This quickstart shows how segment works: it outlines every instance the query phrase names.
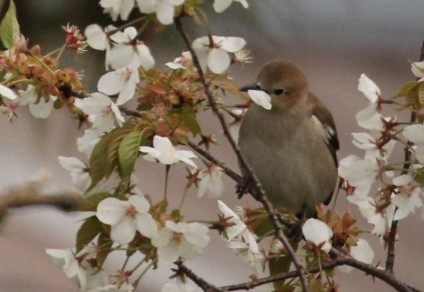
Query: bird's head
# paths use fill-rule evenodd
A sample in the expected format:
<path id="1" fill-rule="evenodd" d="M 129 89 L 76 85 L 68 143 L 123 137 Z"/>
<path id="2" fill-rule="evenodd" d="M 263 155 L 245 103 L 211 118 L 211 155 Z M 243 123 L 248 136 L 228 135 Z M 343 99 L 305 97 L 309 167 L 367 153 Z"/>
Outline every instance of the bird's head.
<path id="1" fill-rule="evenodd" d="M 245 86 L 240 89 L 242 91 L 246 91 L 251 89 L 258 90 L 262 90 L 268 93 L 271 97 L 273 106 L 281 105 L 286 108 L 286 107 L 297 103 L 302 98 L 306 97 L 308 92 L 308 86 L 305 74 L 295 65 L 285 60 L 277 59 L 266 64 L 261 70 L 257 77 L 256 83 Z"/>

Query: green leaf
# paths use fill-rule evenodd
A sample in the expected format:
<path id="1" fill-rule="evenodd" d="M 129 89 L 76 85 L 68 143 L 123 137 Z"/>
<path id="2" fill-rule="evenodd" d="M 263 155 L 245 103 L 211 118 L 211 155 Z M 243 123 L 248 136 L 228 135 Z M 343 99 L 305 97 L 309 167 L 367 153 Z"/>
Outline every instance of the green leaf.
<path id="1" fill-rule="evenodd" d="M 122 180 L 129 181 L 134 168 L 135 162 L 139 152 L 139 147 L 143 137 L 143 132 L 135 130 L 135 131 L 131 132 L 124 137 L 121 142 L 119 146 L 118 152 L 119 156 L 119 172 Z"/>
<path id="2" fill-rule="evenodd" d="M 97 246 L 100 248 L 99 252 L 97 254 L 97 258 L 96 258 L 98 267 L 101 267 L 105 261 L 108 255 L 111 251 L 111 248 L 113 243 L 108 234 L 103 231 L 99 234 Z"/>
<path id="3" fill-rule="evenodd" d="M 100 141 L 96 145 L 93 150 L 91 154 L 89 162 L 90 170 L 90 174 L 92 181 L 92 183 L 88 189 L 87 192 L 93 188 L 105 177 L 109 177 L 115 168 L 118 164 L 118 150 L 122 139 L 137 126 L 137 123 L 131 122 L 113 130 L 102 137 Z"/>
<path id="4" fill-rule="evenodd" d="M 197 120 L 196 115 L 196 114 L 190 106 L 184 106 L 181 111 L 176 113 L 177 116 L 180 123 L 181 123 L 180 126 L 184 126 L 188 128 L 193 135 L 194 137 L 201 133 L 201 128 Z"/>
<path id="5" fill-rule="evenodd" d="M 106 168 L 108 164 L 107 155 L 109 144 L 109 138 L 106 134 L 96 145 L 93 150 L 90 157 L 89 164 L 90 170 L 90 174 L 92 182 L 90 186 L 87 191 L 87 192 L 94 188 L 97 184 L 106 174 Z"/>
<path id="6" fill-rule="evenodd" d="M 19 24 L 17 20 L 16 11 L 16 7 L 13 0 L 10 0 L 9 7 L 5 15 L 0 24 L 0 38 L 5 48 L 10 49 L 13 45 L 15 41 L 19 39 L 20 35 L 20 31 Z"/>
<path id="7" fill-rule="evenodd" d="M 416 173 L 414 177 L 414 180 L 420 184 L 422 187 L 424 184 L 424 166 L 423 168 L 419 168 Z"/>
<path id="8" fill-rule="evenodd" d="M 408 96 L 409 92 L 417 85 L 417 82 L 415 81 L 411 82 L 408 82 L 402 85 L 398 92 L 394 97 L 394 98 L 399 97 L 404 97 Z"/>
<path id="9" fill-rule="evenodd" d="M 218 75 L 210 73 L 206 75 L 207 80 L 213 85 L 214 85 L 220 88 L 226 92 L 229 92 L 243 99 L 246 99 L 246 95 L 242 92 L 240 92 L 239 88 L 240 88 L 234 81 L 234 80 L 230 78 L 226 75 Z"/>
<path id="10" fill-rule="evenodd" d="M 97 209 L 98 204 L 103 200 L 109 197 L 112 197 L 113 195 L 107 192 L 101 192 L 97 193 L 89 194 L 88 196 L 84 196 L 84 206 L 86 211 L 96 211 Z"/>
<path id="11" fill-rule="evenodd" d="M 98 220 L 96 216 L 92 216 L 88 218 L 87 218 L 80 228 L 77 233 L 76 240 L 76 244 L 77 252 L 79 252 L 84 246 L 88 244 L 101 232 L 102 228 L 102 223 Z"/>

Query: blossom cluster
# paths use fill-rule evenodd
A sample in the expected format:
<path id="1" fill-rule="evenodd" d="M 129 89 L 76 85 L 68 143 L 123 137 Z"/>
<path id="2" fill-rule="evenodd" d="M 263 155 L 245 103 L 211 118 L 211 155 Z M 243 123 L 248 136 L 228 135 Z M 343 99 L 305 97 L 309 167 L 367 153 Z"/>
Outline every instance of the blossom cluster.
<path id="1" fill-rule="evenodd" d="M 357 113 L 356 118 L 358 125 L 367 132 L 352 133 L 354 145 L 365 152 L 363 156 L 351 155 L 341 160 L 339 167 L 339 174 L 344 180 L 344 186 L 348 193 L 347 200 L 358 207 L 361 214 L 373 226 L 372 233 L 383 237 L 393 221 L 397 221 L 405 218 L 416 210 L 422 207 L 423 192 L 419 176 L 420 170 L 424 161 L 422 144 L 424 140 L 424 127 L 419 120 L 411 122 L 400 122 L 394 117 L 383 117 L 382 109 L 384 104 L 392 104 L 396 102 L 396 98 L 389 100 L 384 99 L 379 87 L 363 73 L 359 80 L 358 90 L 363 93 L 369 103 L 366 108 Z M 407 171 L 401 163 L 392 162 L 390 157 L 397 144 L 403 145 L 406 149 L 408 159 L 405 163 L 412 166 Z M 422 78 L 423 62 L 412 63 L 412 71 L 418 78 Z M 407 96 L 414 86 L 419 86 L 423 80 L 421 79 L 416 82 L 409 84 L 405 92 L 400 92 L 399 96 Z M 378 180 L 379 182 L 375 197 L 370 195 Z M 406 106 L 413 106 L 412 101 Z"/>

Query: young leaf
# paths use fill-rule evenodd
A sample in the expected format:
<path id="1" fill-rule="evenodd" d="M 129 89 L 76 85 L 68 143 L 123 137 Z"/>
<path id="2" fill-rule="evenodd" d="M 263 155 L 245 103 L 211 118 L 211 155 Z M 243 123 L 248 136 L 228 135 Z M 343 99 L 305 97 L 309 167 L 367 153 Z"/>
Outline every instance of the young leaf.
<path id="1" fill-rule="evenodd" d="M 124 137 L 121 142 L 119 146 L 118 152 L 119 158 L 119 173 L 123 181 L 124 180 L 129 181 L 131 175 L 133 171 L 136 159 L 139 152 L 139 148 L 141 141 L 143 137 L 143 133 L 137 130 L 132 132 L 131 132 Z"/>
<path id="2" fill-rule="evenodd" d="M 102 231 L 99 235 L 97 245 L 100 249 L 98 253 L 96 258 L 98 267 L 102 267 L 102 266 L 108 255 L 111 251 L 111 248 L 113 243 L 108 234 Z"/>
<path id="3" fill-rule="evenodd" d="M 90 170 L 90 174 L 92 181 L 90 186 L 87 191 L 87 192 L 97 185 L 97 184 L 106 174 L 106 168 L 108 164 L 107 153 L 109 145 L 110 137 L 106 134 L 95 146 L 91 154 L 89 162 Z"/>
<path id="4" fill-rule="evenodd" d="M 8 49 L 12 47 L 13 43 L 20 37 L 20 31 L 19 24 L 17 20 L 16 11 L 16 7 L 13 0 L 10 0 L 9 8 L 8 9 L 5 15 L 0 24 L 0 39 L 3 43 L 4 47 Z"/>
<path id="5" fill-rule="evenodd" d="M 83 224 L 81 226 L 77 233 L 76 240 L 76 244 L 77 252 L 79 252 L 84 246 L 88 244 L 101 232 L 102 228 L 102 223 L 98 220 L 96 216 L 92 216 L 88 218 L 87 218 Z"/>
<path id="6" fill-rule="evenodd" d="M 94 193 L 84 197 L 84 209 L 87 211 L 96 211 L 98 203 L 105 199 L 112 196 L 110 193 L 106 192 L 100 192 L 98 193 Z"/>

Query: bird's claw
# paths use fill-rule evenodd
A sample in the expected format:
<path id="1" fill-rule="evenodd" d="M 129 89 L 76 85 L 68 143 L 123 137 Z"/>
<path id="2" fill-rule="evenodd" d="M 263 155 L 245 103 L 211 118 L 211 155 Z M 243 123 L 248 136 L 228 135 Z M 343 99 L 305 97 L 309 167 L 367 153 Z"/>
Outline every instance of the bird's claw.
<path id="1" fill-rule="evenodd" d="M 244 194 L 248 193 L 251 188 L 252 187 L 254 182 L 251 176 L 245 176 L 237 183 L 236 188 L 236 192 L 238 196 L 238 200 L 242 198 Z"/>

